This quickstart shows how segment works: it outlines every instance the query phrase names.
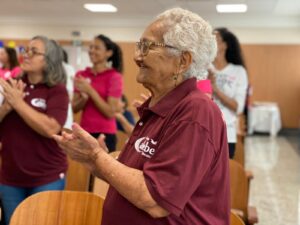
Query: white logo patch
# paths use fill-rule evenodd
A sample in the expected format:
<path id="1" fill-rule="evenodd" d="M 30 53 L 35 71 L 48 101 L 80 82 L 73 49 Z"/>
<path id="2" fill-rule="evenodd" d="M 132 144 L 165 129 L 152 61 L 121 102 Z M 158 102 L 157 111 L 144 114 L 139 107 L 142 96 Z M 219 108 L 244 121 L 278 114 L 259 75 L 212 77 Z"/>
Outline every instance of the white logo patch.
<path id="1" fill-rule="evenodd" d="M 38 98 L 34 98 L 31 100 L 31 104 L 36 107 L 39 108 L 41 108 L 45 110 L 47 108 L 46 104 L 46 100 L 44 99 Z"/>
<path id="2" fill-rule="evenodd" d="M 154 141 L 154 140 L 147 137 L 143 137 L 136 140 L 135 144 L 135 148 L 137 152 L 142 154 L 144 156 L 148 158 L 150 158 L 154 155 L 155 151 L 155 149 L 154 147 L 157 143 L 157 141 Z"/>

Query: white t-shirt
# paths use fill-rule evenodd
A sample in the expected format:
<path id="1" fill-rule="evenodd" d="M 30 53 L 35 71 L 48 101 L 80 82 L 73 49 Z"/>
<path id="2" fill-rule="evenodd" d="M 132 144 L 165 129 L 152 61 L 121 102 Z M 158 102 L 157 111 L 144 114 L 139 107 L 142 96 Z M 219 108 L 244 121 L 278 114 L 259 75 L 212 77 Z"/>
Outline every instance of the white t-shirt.
<path id="1" fill-rule="evenodd" d="M 214 94 L 214 100 L 221 110 L 223 114 L 227 127 L 228 143 L 237 143 L 237 115 L 242 113 L 245 105 L 246 95 L 248 84 L 247 72 L 243 66 L 233 64 L 229 63 L 225 68 L 219 71 L 215 69 L 216 83 L 217 87 L 227 96 L 234 99 L 238 105 L 236 113 L 221 103 L 221 102 Z"/>
<path id="2" fill-rule="evenodd" d="M 75 72 L 74 68 L 70 65 L 63 62 L 63 65 L 67 76 L 66 79 L 66 89 L 67 89 L 70 101 L 69 100 L 68 110 L 67 119 L 65 123 L 64 128 L 66 128 L 71 129 L 73 121 L 73 116 L 72 105 L 71 103 L 73 98 L 74 90 L 74 82 Z"/>

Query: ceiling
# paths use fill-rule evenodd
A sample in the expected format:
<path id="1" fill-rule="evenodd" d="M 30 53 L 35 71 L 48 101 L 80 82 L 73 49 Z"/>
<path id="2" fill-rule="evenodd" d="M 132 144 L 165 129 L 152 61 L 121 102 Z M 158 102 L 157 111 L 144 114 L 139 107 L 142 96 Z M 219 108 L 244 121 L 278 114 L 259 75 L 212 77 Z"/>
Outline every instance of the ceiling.
<path id="1" fill-rule="evenodd" d="M 67 26 L 65 25 L 117 27 L 140 27 L 144 26 L 150 22 L 154 16 L 166 9 L 173 7 L 178 6 L 191 10 L 199 14 L 205 19 L 209 21 L 215 26 L 246 27 L 300 27 L 300 0 L 105 0 L 107 1 L 83 0 L 0 0 L 0 24 L 30 24 Z M 243 14 L 218 14 L 215 9 L 215 5 L 219 2 L 226 3 L 243 2 L 248 4 L 248 12 Z M 83 3 L 111 3 L 118 8 L 118 13 L 93 13 L 88 11 L 83 8 Z"/>

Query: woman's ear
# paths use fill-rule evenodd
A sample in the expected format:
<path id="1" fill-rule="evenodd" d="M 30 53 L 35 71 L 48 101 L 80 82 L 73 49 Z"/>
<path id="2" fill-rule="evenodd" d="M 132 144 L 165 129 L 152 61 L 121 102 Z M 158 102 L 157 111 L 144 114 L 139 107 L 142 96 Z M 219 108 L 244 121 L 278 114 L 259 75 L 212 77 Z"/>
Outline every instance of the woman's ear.
<path id="1" fill-rule="evenodd" d="M 182 74 L 186 72 L 189 68 L 192 63 L 193 59 L 192 54 L 190 52 L 186 51 L 182 53 L 180 59 L 180 64 L 179 71 L 180 69 L 179 73 Z"/>

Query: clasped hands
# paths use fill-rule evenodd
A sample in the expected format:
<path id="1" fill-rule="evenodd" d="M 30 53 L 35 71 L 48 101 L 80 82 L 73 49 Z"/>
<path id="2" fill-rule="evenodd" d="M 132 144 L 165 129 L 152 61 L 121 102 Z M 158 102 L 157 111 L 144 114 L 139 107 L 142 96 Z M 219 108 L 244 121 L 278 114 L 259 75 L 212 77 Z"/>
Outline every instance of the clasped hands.
<path id="1" fill-rule="evenodd" d="M 21 80 L 17 80 L 10 78 L 6 81 L 4 79 L 0 78 L 0 85 L 2 86 L 3 90 L 1 90 L 1 92 L 3 95 L 5 100 L 4 103 L 5 106 L 11 109 L 11 108 L 15 108 L 17 106 L 21 104 L 18 104 L 22 101 L 25 96 L 24 90 L 26 86 L 26 84 Z"/>
<path id="2" fill-rule="evenodd" d="M 53 135 L 54 140 L 55 140 L 63 151 L 72 159 L 81 163 L 82 163 L 92 171 L 94 170 L 95 163 L 97 159 L 101 153 L 107 153 L 107 148 L 104 142 L 104 136 L 101 136 L 98 140 L 93 137 L 87 132 L 78 125 L 75 122 L 72 126 L 72 131 L 71 133 L 63 131 L 61 135 Z"/>

